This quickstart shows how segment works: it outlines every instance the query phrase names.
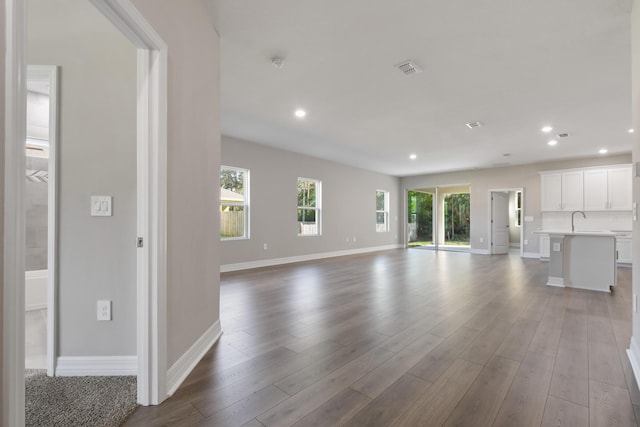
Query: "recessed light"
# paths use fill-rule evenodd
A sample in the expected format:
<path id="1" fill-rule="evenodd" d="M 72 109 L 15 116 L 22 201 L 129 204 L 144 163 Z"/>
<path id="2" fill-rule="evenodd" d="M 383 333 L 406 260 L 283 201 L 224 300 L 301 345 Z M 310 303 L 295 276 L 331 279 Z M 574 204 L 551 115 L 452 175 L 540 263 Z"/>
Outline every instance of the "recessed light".
<path id="1" fill-rule="evenodd" d="M 608 153 L 608 150 L 604 148 L 600 149 L 599 152 L 600 154 L 604 154 Z"/>
<path id="2" fill-rule="evenodd" d="M 415 154 L 410 154 L 409 158 L 413 160 L 417 158 L 417 155 Z"/>
<path id="3" fill-rule="evenodd" d="M 294 115 L 298 118 L 304 118 L 306 115 L 307 114 L 305 110 L 301 109 L 297 109 L 296 111 L 295 109 Z"/>
<path id="4" fill-rule="evenodd" d="M 550 126 L 544 126 L 541 130 L 542 132 L 547 133 L 551 132 L 554 129 Z"/>
<path id="5" fill-rule="evenodd" d="M 557 143 L 557 140 L 550 140 L 549 142 L 548 140 L 548 144 L 549 146 L 553 146 L 557 145 L 558 141 Z"/>
<path id="6" fill-rule="evenodd" d="M 628 130 L 628 133 L 634 133 L 634 128 L 633 130 L 632 128 Z"/>

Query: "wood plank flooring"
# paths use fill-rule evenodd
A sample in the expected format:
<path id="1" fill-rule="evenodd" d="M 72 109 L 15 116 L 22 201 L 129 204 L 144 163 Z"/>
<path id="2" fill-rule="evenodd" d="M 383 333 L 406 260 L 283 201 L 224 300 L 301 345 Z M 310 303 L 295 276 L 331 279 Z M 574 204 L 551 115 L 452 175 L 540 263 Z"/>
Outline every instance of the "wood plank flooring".
<path id="1" fill-rule="evenodd" d="M 125 426 L 441 426 L 640 426 L 640 395 L 626 354 L 631 334 L 631 268 L 618 268 L 618 284 L 612 295 L 582 290 L 546 287 L 548 264 L 514 255 L 488 256 L 417 250 L 397 250 L 225 274 L 221 275 L 221 321 L 224 334 L 171 398 L 158 407 L 138 407 Z"/>

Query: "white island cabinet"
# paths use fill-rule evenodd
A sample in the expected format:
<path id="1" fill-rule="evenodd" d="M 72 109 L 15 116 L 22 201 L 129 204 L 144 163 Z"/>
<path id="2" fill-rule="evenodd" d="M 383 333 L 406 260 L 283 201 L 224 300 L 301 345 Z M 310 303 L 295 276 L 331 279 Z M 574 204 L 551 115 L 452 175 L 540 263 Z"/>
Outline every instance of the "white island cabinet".
<path id="1" fill-rule="evenodd" d="M 616 258 L 616 234 L 612 232 L 576 232 L 557 230 L 539 230 L 537 234 L 548 235 L 550 242 L 549 265 L 549 274 L 547 285 L 563 287 L 570 287 L 607 292 L 611 292 L 611 286 L 615 286 L 617 281 Z"/>

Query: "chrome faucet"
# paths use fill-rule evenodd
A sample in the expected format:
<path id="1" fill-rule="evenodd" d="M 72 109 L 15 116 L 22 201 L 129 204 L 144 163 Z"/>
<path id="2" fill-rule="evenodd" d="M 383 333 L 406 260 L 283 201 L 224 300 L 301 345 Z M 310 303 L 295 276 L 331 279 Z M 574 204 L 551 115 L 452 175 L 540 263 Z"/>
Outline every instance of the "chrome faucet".
<path id="1" fill-rule="evenodd" d="M 584 212 L 582 211 L 573 211 L 571 215 L 571 231 L 574 232 L 574 217 L 576 213 L 581 213 L 584 219 L 586 219 L 586 216 Z"/>

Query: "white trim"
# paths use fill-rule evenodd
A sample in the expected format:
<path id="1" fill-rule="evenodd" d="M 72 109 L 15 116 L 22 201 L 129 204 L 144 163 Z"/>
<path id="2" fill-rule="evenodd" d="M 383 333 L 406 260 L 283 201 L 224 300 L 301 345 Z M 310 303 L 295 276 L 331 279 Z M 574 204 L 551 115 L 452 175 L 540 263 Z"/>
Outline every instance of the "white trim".
<path id="1" fill-rule="evenodd" d="M 487 249 L 471 249 L 470 252 L 472 254 L 487 255 L 491 255 L 491 251 Z"/>
<path id="2" fill-rule="evenodd" d="M 46 363 L 47 375 L 55 376 L 56 339 L 55 334 L 56 329 L 53 325 L 56 325 L 57 265 L 57 204 L 58 188 L 57 184 L 58 162 L 58 103 L 59 95 L 58 91 L 59 79 L 58 67 L 53 65 L 27 65 L 27 81 L 43 81 L 49 83 L 49 108 L 48 131 L 48 210 L 47 230 L 48 234 L 47 255 L 47 290 L 46 303 L 43 308 L 47 308 L 47 325 L 53 326 L 47 328 Z"/>
<path id="3" fill-rule="evenodd" d="M 220 321 L 218 320 L 170 367 L 167 373 L 167 397 L 171 396 L 177 389 L 200 361 L 222 335 L 222 331 Z"/>
<path id="4" fill-rule="evenodd" d="M 137 393 L 138 403 L 142 405 L 159 404 L 166 398 L 166 339 L 167 335 L 166 314 L 166 258 L 167 152 L 167 47 L 163 40 L 129 0 L 90 0 L 138 49 L 137 153 L 137 234 L 144 239 L 144 246 L 137 251 L 137 352 L 138 368 Z"/>
<path id="5" fill-rule="evenodd" d="M 564 282 L 564 278 L 560 277 L 549 276 L 548 279 L 547 285 L 549 286 L 558 287 L 565 287 Z"/>
<path id="6" fill-rule="evenodd" d="M 138 373 L 137 364 L 137 356 L 109 356 L 99 357 L 87 356 L 85 357 L 82 356 L 78 357 L 58 357 L 56 371 L 57 376 L 134 376 Z"/>
<path id="7" fill-rule="evenodd" d="M 244 270 L 300 262 L 310 261 L 329 258 L 382 251 L 405 248 L 401 243 L 381 246 L 371 247 L 357 249 L 336 251 L 295 256 L 254 261 L 220 265 L 220 273 Z"/>
<path id="8" fill-rule="evenodd" d="M 6 33 L 5 72 L 5 127 L 4 142 L 5 148 L 4 205 L 4 226 L 3 327 L 2 393 L 3 405 L 1 426 L 23 426 L 25 421 L 24 365 L 25 361 L 24 342 L 25 338 L 24 311 L 24 273 L 25 237 L 24 218 L 25 156 L 24 144 L 26 139 L 26 63 L 25 59 L 26 31 L 26 2 L 22 0 L 5 0 L 5 20 L 4 24 Z"/>
<path id="9" fill-rule="evenodd" d="M 533 258 L 538 259 L 540 258 L 540 254 L 537 252 L 525 252 L 522 254 L 522 258 Z"/>
<path id="10" fill-rule="evenodd" d="M 640 347 L 634 336 L 632 336 L 630 342 L 630 348 L 626 351 L 636 380 L 636 383 L 640 384 Z"/>

